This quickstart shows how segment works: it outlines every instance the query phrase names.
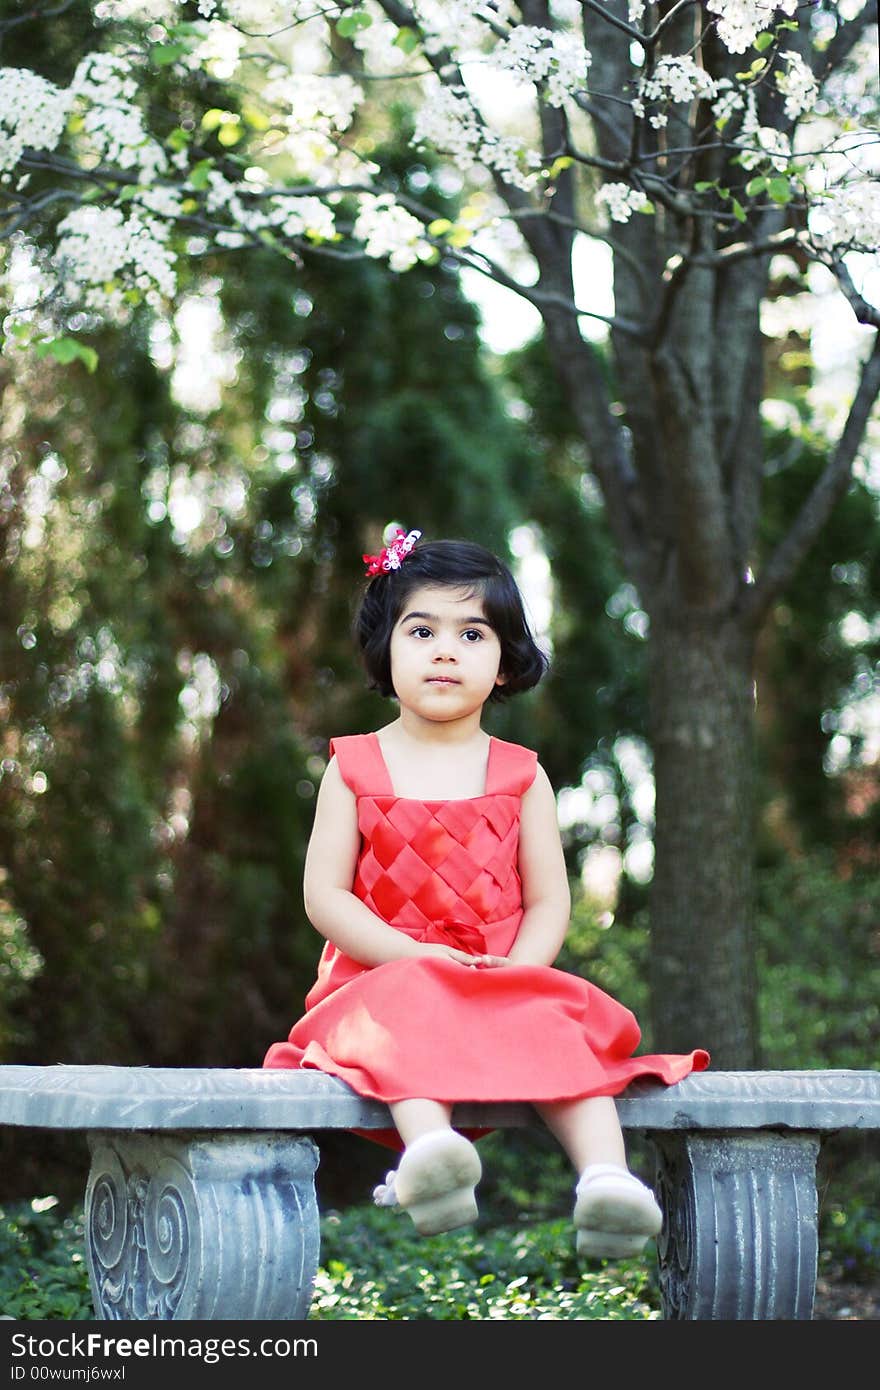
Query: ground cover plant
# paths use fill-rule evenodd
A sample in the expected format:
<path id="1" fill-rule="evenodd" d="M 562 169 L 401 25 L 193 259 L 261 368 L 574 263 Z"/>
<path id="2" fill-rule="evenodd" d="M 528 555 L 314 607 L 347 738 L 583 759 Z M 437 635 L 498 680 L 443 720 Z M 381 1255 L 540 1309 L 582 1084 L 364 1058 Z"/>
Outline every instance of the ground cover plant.
<path id="1" fill-rule="evenodd" d="M 310 1317 L 314 1320 L 504 1320 L 571 1319 L 643 1320 L 659 1318 L 659 1303 L 650 1260 L 604 1264 L 586 1275 L 577 1269 L 569 1219 L 515 1223 L 421 1240 L 401 1214 L 362 1205 L 344 1212 L 328 1211 L 322 1215 L 322 1255 Z M 4 1316 L 24 1320 L 90 1320 L 94 1318 L 86 1270 L 81 1208 L 64 1214 L 52 1198 L 8 1205 L 0 1210 L 0 1309 Z"/>

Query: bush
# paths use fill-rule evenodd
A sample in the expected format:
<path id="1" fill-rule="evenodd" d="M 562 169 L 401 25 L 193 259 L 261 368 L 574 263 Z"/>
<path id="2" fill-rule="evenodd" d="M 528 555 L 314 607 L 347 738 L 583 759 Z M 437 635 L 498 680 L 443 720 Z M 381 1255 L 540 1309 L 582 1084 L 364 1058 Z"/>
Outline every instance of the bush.
<path id="1" fill-rule="evenodd" d="M 880 1052 L 880 876 L 858 871 L 845 876 L 837 870 L 830 852 L 815 852 L 808 858 L 789 859 L 758 874 L 759 902 L 757 929 L 761 1047 L 767 1065 L 783 1068 L 828 1068 L 863 1069 L 873 1067 Z"/>
<path id="2" fill-rule="evenodd" d="M 61 1320 L 92 1320 L 94 1316 L 84 1251 L 84 1236 L 81 1211 L 64 1216 L 53 1196 L 0 1207 L 0 1309 L 4 1316 L 24 1321 L 54 1319 Z"/>
<path id="3" fill-rule="evenodd" d="M 657 1319 L 659 1302 L 651 1277 L 650 1245 L 645 1259 L 604 1266 L 585 1276 L 577 1268 L 570 1220 L 543 1221 L 421 1239 L 403 1214 L 370 1206 L 322 1214 L 322 1255 L 310 1317 L 315 1320 L 409 1320 Z M 21 1321 L 94 1319 L 85 1260 L 82 1210 L 62 1215 L 52 1197 L 0 1208 L 0 1312 Z"/>

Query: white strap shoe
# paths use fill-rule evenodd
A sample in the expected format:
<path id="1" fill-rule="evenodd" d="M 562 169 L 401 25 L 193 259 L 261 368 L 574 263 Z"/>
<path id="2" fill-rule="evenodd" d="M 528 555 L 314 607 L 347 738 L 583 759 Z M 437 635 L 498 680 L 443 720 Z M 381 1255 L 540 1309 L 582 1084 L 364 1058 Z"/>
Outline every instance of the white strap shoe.
<path id="1" fill-rule="evenodd" d="M 407 1211 L 421 1235 L 430 1235 L 458 1228 L 474 1220 L 478 1213 L 474 1189 L 482 1174 L 482 1165 L 474 1145 L 462 1135 L 451 1129 L 440 1129 L 421 1136 L 406 1148 L 396 1171 L 387 1175 L 386 1182 L 377 1186 L 373 1195 L 376 1204 L 382 1206 L 397 1205 Z"/>
<path id="2" fill-rule="evenodd" d="M 593 1164 L 585 1169 L 577 1183 L 574 1216 L 578 1254 L 584 1258 L 624 1258 L 640 1254 L 648 1239 L 659 1233 L 662 1225 L 662 1213 L 651 1190 L 628 1170 L 615 1164 Z"/>

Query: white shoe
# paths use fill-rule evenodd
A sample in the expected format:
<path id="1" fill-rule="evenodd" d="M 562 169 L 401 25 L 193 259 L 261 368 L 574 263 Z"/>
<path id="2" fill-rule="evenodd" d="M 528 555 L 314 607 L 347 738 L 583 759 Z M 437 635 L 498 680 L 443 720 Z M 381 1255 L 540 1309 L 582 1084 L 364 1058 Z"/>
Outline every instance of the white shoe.
<path id="1" fill-rule="evenodd" d="M 396 1194 L 395 1173 L 392 1169 L 386 1175 L 385 1182 L 374 1187 L 372 1195 L 374 1204 L 379 1207 L 399 1207 L 399 1201 Z"/>
<path id="2" fill-rule="evenodd" d="M 395 1173 L 389 1176 L 398 1203 L 410 1216 L 420 1234 L 430 1235 L 458 1228 L 474 1220 L 478 1213 L 474 1189 L 482 1174 L 482 1166 L 475 1147 L 462 1135 L 451 1129 L 440 1129 L 421 1136 L 406 1148 Z"/>
<path id="3" fill-rule="evenodd" d="M 584 1170 L 577 1185 L 574 1212 L 574 1223 L 577 1233 L 577 1253 L 584 1258 L 623 1258 L 639 1254 L 649 1238 L 658 1234 L 662 1225 L 662 1213 L 651 1190 L 625 1168 L 612 1164 L 593 1164 Z"/>

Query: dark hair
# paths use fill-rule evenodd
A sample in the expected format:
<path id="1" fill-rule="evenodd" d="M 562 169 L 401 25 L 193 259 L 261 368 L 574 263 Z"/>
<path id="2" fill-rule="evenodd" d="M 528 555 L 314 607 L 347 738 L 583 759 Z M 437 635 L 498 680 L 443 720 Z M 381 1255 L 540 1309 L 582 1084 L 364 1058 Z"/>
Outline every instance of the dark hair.
<path id="1" fill-rule="evenodd" d="M 431 585 L 465 589 L 482 600 L 486 616 L 501 644 L 500 670 L 506 683 L 494 687 L 489 699 L 500 700 L 536 686 L 550 664 L 532 636 L 519 589 L 508 567 L 494 553 L 475 543 L 452 539 L 418 542 L 399 568 L 373 576 L 363 593 L 354 620 L 353 630 L 369 678 L 369 687 L 388 697 L 395 694 L 391 680 L 390 651 L 391 634 L 409 595 L 418 587 Z"/>

